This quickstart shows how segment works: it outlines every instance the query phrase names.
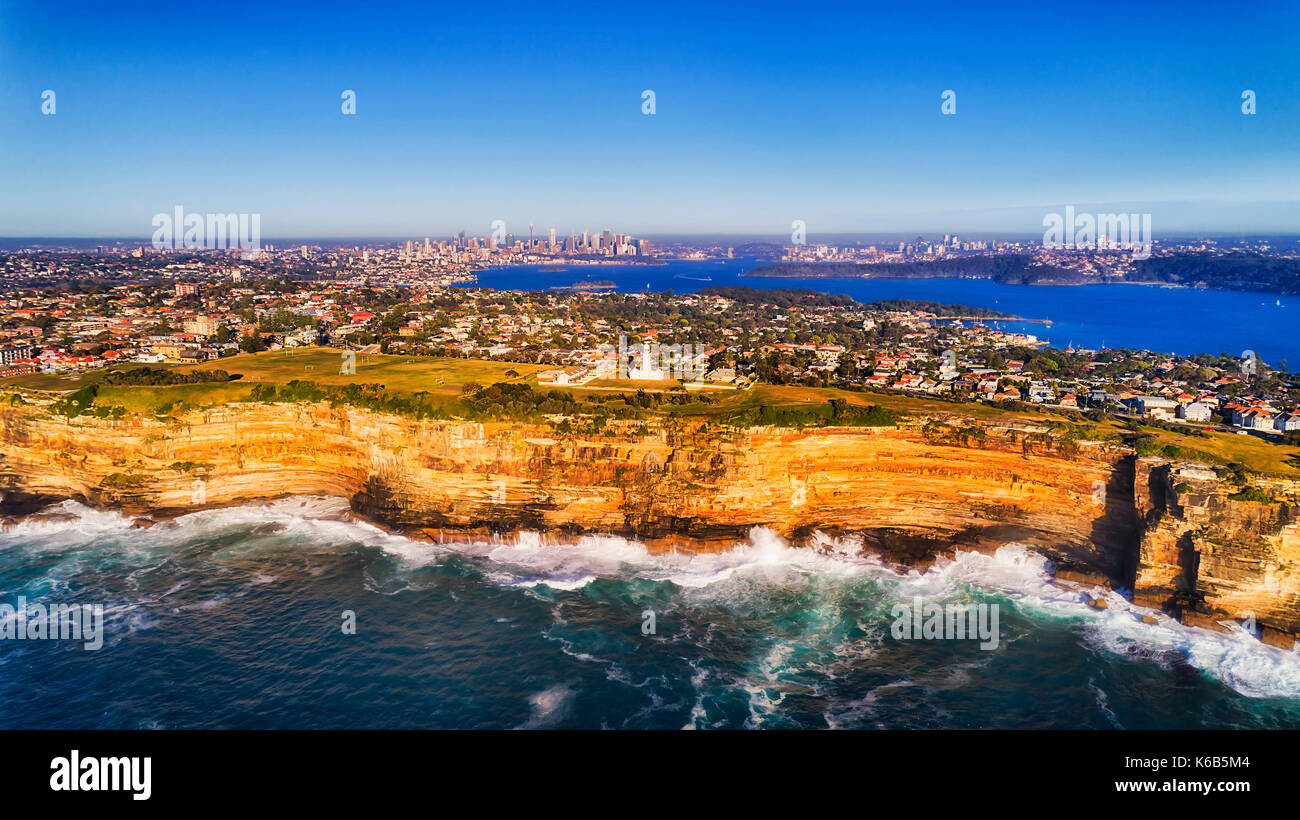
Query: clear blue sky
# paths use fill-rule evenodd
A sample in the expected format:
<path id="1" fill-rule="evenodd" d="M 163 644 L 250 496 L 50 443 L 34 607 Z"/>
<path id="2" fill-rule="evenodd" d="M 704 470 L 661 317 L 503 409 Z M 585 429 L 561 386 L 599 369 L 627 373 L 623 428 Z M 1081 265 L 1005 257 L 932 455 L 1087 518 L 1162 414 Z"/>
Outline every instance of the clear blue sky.
<path id="1" fill-rule="evenodd" d="M 1300 3 L 1177 3 L 1155 12 L 1134 3 L 709 4 L 308 3 L 211 4 L 207 3 L 0 3 L 0 236 L 149 236 L 152 216 L 181 204 L 187 211 L 261 213 L 263 237 L 484 234 L 498 217 L 516 233 L 610 228 L 638 234 L 711 232 L 788 233 L 791 219 L 804 219 L 810 232 L 970 229 L 1040 232 L 1044 206 L 1150 202 L 1161 227 L 1299 230 L 1291 202 L 1300 199 Z M 340 114 L 342 90 L 357 91 L 357 115 Z M 957 91 L 957 115 L 939 113 L 944 89 Z M 1257 115 L 1241 114 L 1241 90 L 1257 92 Z M 641 115 L 641 90 L 656 91 L 657 114 Z M 42 90 L 58 94 L 55 116 L 40 114 Z"/>

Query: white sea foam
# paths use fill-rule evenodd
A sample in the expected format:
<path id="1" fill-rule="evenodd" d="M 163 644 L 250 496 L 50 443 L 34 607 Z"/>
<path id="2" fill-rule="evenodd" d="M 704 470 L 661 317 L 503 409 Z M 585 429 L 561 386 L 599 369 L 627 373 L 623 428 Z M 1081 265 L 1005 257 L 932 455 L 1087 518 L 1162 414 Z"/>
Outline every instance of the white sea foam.
<path id="1" fill-rule="evenodd" d="M 1135 606 L 1115 591 L 1092 592 L 1106 601 L 1106 609 L 1090 608 L 1082 591 L 1051 582 L 1047 559 L 1017 544 L 1007 544 L 992 555 L 960 551 L 953 559 L 939 558 L 924 572 L 889 566 L 875 556 L 863 554 L 860 541 L 815 534 L 809 548 L 793 548 L 768 529 L 754 527 L 748 539 L 721 553 L 650 553 L 643 543 L 614 536 L 581 536 L 569 544 L 546 544 L 538 534 L 436 545 L 405 538 L 352 518 L 343 499 L 308 496 L 191 513 L 146 529 L 131 530 L 131 517 L 67 501 L 43 511 L 54 515 L 21 519 L 0 535 L 0 549 L 70 552 L 101 545 L 149 560 L 179 544 L 239 529 L 264 530 L 272 541 L 317 551 L 359 544 L 380 549 L 408 569 L 439 563 L 453 553 L 484 562 L 484 579 L 502 586 L 577 592 L 599 578 L 623 575 L 675 584 L 688 604 L 697 599 L 724 604 L 768 587 L 805 587 L 812 577 L 832 582 L 871 579 L 900 600 L 919 595 L 942 599 L 966 595 L 973 589 L 1004 597 L 1025 615 L 1078 624 L 1089 645 L 1100 651 L 1152 659 L 1178 657 L 1249 697 L 1300 697 L 1300 654 L 1267 646 L 1241 631 L 1227 634 L 1183 626 L 1167 616 Z M 841 647 L 848 659 L 872 647 L 855 645 Z M 756 695 L 755 709 L 761 716 L 763 695 Z M 65 573 L 52 569 L 52 586 Z M 1142 615 L 1155 616 L 1156 624 L 1142 623 Z"/>
<path id="2" fill-rule="evenodd" d="M 708 670 L 700 666 L 697 659 L 692 659 L 688 661 L 692 671 L 690 682 L 696 696 L 687 722 L 682 728 L 686 730 L 696 730 L 707 717 L 707 711 L 704 705 L 705 683 L 708 677 Z"/>
<path id="3" fill-rule="evenodd" d="M 528 698 L 531 709 L 531 714 L 528 720 L 517 728 L 526 729 L 539 728 L 553 725 L 565 717 L 571 707 L 575 692 L 570 686 L 560 684 L 534 694 Z"/>
<path id="4" fill-rule="evenodd" d="M 940 559 L 926 572 L 903 583 L 909 594 L 945 595 L 961 583 L 1002 594 L 1028 615 L 1068 620 L 1080 624 L 1090 645 L 1100 650 L 1153 660 L 1172 655 L 1180 658 L 1248 697 L 1300 697 L 1300 654 L 1265 645 L 1241 629 L 1228 634 L 1184 625 L 1165 615 L 1135 605 L 1115 591 L 1090 590 L 1087 595 L 1080 590 L 1051 583 L 1046 559 L 1015 543 L 998 549 L 995 554 L 958 553 L 955 560 Z M 1097 610 L 1086 603 L 1089 596 L 1104 600 L 1106 608 Z M 1156 617 L 1156 624 L 1143 623 L 1142 616 Z"/>
<path id="5" fill-rule="evenodd" d="M 1245 634 L 1225 634 L 1182 625 L 1164 614 L 1135 606 L 1116 591 L 1082 590 L 1052 582 L 1048 559 L 1018 544 L 1009 544 L 990 554 L 958 551 L 953 559 L 939 557 L 925 572 L 891 567 L 874 556 L 862 554 L 859 542 L 816 534 L 812 548 L 793 548 L 769 530 L 755 527 L 748 540 L 723 553 L 649 553 L 641 543 L 615 537 L 582 537 L 570 545 L 544 545 L 536 535 L 527 534 L 514 541 L 449 546 L 455 550 L 501 562 L 492 572 L 502 585 L 545 586 L 565 590 L 579 589 L 597 578 L 631 572 L 641 578 L 670 582 L 683 589 L 689 600 L 695 590 L 716 601 L 747 593 L 747 585 L 789 585 L 810 574 L 839 579 L 871 578 L 905 601 L 916 595 L 945 599 L 967 595 L 973 589 L 1004 597 L 1026 615 L 1078 624 L 1093 647 L 1118 654 L 1143 657 L 1178 656 L 1242 694 L 1252 697 L 1300 697 L 1300 654 L 1267 646 Z M 769 668 L 751 688 L 753 719 L 760 723 L 776 695 L 761 680 L 777 673 Z M 870 643 L 840 648 L 848 654 L 869 655 L 874 648 Z M 1087 604 L 1089 596 L 1104 599 L 1106 609 L 1094 609 Z M 1156 624 L 1143 623 L 1142 616 L 1155 617 Z"/>

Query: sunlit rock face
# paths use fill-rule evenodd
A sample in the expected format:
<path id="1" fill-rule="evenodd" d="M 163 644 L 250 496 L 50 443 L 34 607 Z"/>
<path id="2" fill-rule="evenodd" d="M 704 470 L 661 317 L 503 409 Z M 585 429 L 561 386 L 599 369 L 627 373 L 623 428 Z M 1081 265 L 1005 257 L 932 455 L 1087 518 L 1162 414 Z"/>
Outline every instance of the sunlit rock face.
<path id="1" fill-rule="evenodd" d="M 1245 621 L 1252 616 L 1263 629 L 1266 641 L 1275 638 L 1269 630 L 1279 630 L 1292 635 L 1300 633 L 1300 523 L 1295 515 L 1300 498 L 1300 483 L 1287 480 L 1252 477 L 1251 484 L 1276 499 L 1277 503 L 1232 499 L 1240 488 L 1223 481 L 1202 466 L 1173 463 L 1163 459 L 1141 458 L 1136 461 L 1135 506 L 1143 523 L 1134 588 L 1135 602 L 1177 610 L 1186 621 L 1216 629 L 1224 618 Z"/>
<path id="2" fill-rule="evenodd" d="M 651 548 L 705 550 L 728 547 L 756 526 L 767 527 L 795 543 L 806 543 L 813 532 L 860 536 L 865 548 L 901 562 L 923 563 L 953 548 L 990 549 L 1015 540 L 1045 552 L 1069 572 L 1129 588 L 1147 603 L 1190 613 L 1233 615 L 1248 606 L 1262 625 L 1292 633 L 1299 631 L 1300 542 L 1288 507 L 1227 499 L 1234 490 L 1205 469 L 1144 458 L 1095 442 L 1059 448 L 1034 427 L 985 425 L 978 441 L 936 443 L 915 422 L 887 428 L 705 428 L 685 422 L 619 422 L 595 436 L 560 435 L 547 425 L 509 422 L 418 421 L 325 404 L 237 404 L 163 421 L 52 417 L 35 406 L 0 407 L 0 484 L 8 513 L 32 512 L 48 501 L 70 497 L 136 514 L 160 515 L 292 494 L 324 494 L 348 498 L 355 512 L 377 523 L 435 540 L 533 529 L 558 541 L 577 532 L 611 533 L 644 539 Z M 1294 503 L 1300 490 L 1294 482 L 1272 481 L 1262 488 Z"/>

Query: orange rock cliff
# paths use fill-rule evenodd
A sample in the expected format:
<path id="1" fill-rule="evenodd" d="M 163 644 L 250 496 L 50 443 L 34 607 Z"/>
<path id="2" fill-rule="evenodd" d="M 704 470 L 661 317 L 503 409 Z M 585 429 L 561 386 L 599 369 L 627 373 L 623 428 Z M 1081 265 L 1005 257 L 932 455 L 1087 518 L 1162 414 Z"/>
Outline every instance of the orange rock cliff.
<path id="1" fill-rule="evenodd" d="M 1267 640 L 1286 646 L 1300 630 L 1300 544 L 1296 516 L 1300 482 L 1278 479 L 1258 481 L 1279 503 L 1232 499 L 1235 489 L 1203 466 L 1135 456 L 1122 447 L 1084 442 L 1068 451 L 1034 439 L 1034 427 L 987 425 L 978 446 L 936 443 L 915 422 L 887 428 L 735 429 L 637 421 L 596 436 L 559 435 L 548 426 L 508 422 L 418 421 L 325 404 L 237 404 L 194 413 L 169 421 L 54 417 L 33 406 L 0 407 L 0 484 L 5 512 L 22 513 L 67 498 L 132 514 L 167 514 L 295 494 L 323 494 L 346 498 L 359 516 L 417 537 L 446 540 L 531 529 L 549 533 L 557 543 L 576 533 L 610 533 L 643 539 L 653 549 L 724 549 L 762 525 L 799 545 L 813 533 L 854 534 L 888 559 L 917 564 L 954 547 L 985 550 L 1015 540 L 1053 557 L 1061 576 L 1133 589 L 1135 600 L 1201 624 L 1253 615 Z"/>

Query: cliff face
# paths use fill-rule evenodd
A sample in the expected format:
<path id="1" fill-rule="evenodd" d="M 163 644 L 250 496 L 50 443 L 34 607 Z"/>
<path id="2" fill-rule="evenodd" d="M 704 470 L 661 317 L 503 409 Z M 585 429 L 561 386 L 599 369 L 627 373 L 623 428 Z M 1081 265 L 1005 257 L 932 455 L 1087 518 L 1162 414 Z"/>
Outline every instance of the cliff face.
<path id="1" fill-rule="evenodd" d="M 1026 431 L 993 428 L 981 449 L 927 443 L 917 427 L 802 430 L 759 428 L 732 434 L 629 424 L 625 431 L 592 438 L 558 437 L 547 427 L 511 423 L 421 422 L 324 405 L 232 405 L 166 424 L 152 420 L 108 421 L 81 417 L 70 422 L 23 407 L 0 409 L 0 486 L 11 500 L 73 497 L 134 512 L 188 509 L 292 493 L 326 493 L 350 498 L 355 511 L 389 526 L 448 533 L 530 529 L 616 533 L 701 547 L 742 538 L 757 524 L 796 539 L 816 528 L 831 531 L 882 531 L 902 538 L 976 536 L 986 527 L 1019 534 L 1020 539 L 1092 560 L 1109 559 L 1131 526 L 1122 504 L 1101 502 L 1132 495 L 1113 455 L 1100 449 L 1072 457 L 1027 453 L 1021 442 Z"/>
<path id="2" fill-rule="evenodd" d="M 1290 647 L 1291 639 L 1274 633 L 1300 634 L 1300 521 L 1295 514 L 1300 500 L 1300 482 L 1252 478 L 1252 485 L 1279 500 L 1277 504 L 1229 498 L 1238 488 L 1220 481 L 1213 472 L 1197 465 L 1173 464 L 1158 458 L 1137 459 L 1135 505 L 1143 523 L 1134 588 L 1135 602 L 1178 611 L 1184 621 L 1215 627 L 1217 620 L 1255 618 L 1266 640 Z"/>
<path id="3" fill-rule="evenodd" d="M 546 426 L 504 422 L 414 421 L 347 407 L 242 404 L 191 414 L 177 421 L 62 419 L 32 406 L 0 407 L 0 483 L 6 509 L 16 513 L 56 499 L 72 498 L 133 513 L 167 513 L 297 493 L 326 494 L 349 498 L 354 511 L 381 524 L 434 540 L 527 529 L 564 533 L 599 532 L 642 538 L 653 548 L 727 548 L 760 524 L 798 543 L 814 530 L 860 534 L 874 550 L 901 561 L 921 561 L 954 544 L 980 549 L 1016 540 L 1037 547 L 1067 567 L 1128 586 L 1158 605 L 1179 605 L 1193 591 L 1205 607 L 1251 605 L 1261 623 L 1300 632 L 1296 595 L 1300 580 L 1300 543 L 1286 507 L 1229 500 L 1213 473 L 1176 475 L 1174 466 L 1085 443 L 1066 454 L 1026 429 L 986 426 L 978 447 L 928 441 L 921 427 L 713 430 L 668 422 L 661 427 L 635 422 L 595 437 L 559 436 Z"/>

